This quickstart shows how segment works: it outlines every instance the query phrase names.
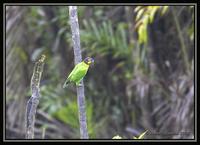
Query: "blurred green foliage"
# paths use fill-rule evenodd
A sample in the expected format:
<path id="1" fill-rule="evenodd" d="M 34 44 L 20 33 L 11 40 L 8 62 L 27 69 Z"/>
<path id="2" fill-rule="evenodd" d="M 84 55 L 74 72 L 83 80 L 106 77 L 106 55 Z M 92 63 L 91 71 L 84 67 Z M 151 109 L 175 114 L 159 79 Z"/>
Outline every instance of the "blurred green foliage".
<path id="1" fill-rule="evenodd" d="M 147 28 L 148 24 L 153 22 L 154 18 L 155 15 L 158 10 L 161 10 L 161 13 L 162 15 L 165 14 L 168 8 L 168 6 L 138 6 L 135 10 L 136 14 L 137 13 L 136 17 L 135 21 L 136 19 L 136 27 L 138 27 L 137 29 L 139 37 L 138 39 L 140 44 L 143 43 L 147 43 L 147 37 L 148 39 L 147 32 Z"/>

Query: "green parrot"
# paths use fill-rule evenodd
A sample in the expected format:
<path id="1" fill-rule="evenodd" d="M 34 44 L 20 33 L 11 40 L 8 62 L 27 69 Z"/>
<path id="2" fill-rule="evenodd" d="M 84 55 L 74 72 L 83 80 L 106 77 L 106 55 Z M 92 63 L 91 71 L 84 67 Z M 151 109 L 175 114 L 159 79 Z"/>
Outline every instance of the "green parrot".
<path id="1" fill-rule="evenodd" d="M 68 84 L 72 82 L 73 83 L 75 83 L 78 87 L 80 83 L 82 79 L 83 79 L 87 72 L 91 64 L 94 64 L 94 59 L 90 57 L 85 58 L 82 62 L 81 62 L 77 64 L 67 78 L 63 86 L 64 89 Z"/>

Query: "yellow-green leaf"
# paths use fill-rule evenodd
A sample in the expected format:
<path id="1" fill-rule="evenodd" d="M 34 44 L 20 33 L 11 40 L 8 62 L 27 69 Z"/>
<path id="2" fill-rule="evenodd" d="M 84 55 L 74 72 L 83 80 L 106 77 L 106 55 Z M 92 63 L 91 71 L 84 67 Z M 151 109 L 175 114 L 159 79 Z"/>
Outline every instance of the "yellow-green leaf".
<path id="1" fill-rule="evenodd" d="M 118 135 L 117 135 L 112 138 L 113 139 L 122 139 L 122 137 Z"/>
<path id="2" fill-rule="evenodd" d="M 168 6 L 163 6 L 163 8 L 161 12 L 161 15 L 164 15 L 166 12 L 168 8 Z"/>
<path id="3" fill-rule="evenodd" d="M 138 28 L 139 40 L 140 45 L 141 44 L 147 42 L 147 27 L 146 29 L 147 25 L 142 25 Z"/>
<path id="4" fill-rule="evenodd" d="M 137 137 L 133 136 L 133 139 L 139 139 Z"/>
<path id="5" fill-rule="evenodd" d="M 144 9 L 140 9 L 137 14 L 136 16 L 136 20 L 137 22 L 138 18 L 139 20 L 142 15 L 144 11 Z"/>
<path id="6" fill-rule="evenodd" d="M 133 139 L 143 139 L 144 137 L 144 136 L 148 130 L 147 130 L 140 135 L 138 136 L 140 137 L 137 137 L 133 136 Z"/>
<path id="7" fill-rule="evenodd" d="M 152 9 L 152 10 L 149 17 L 150 21 L 150 23 L 152 23 L 154 18 L 154 16 L 157 10 L 157 8 L 156 8 Z"/>
<path id="8" fill-rule="evenodd" d="M 135 12 L 136 12 L 142 8 L 141 6 L 137 6 L 134 11 Z"/>

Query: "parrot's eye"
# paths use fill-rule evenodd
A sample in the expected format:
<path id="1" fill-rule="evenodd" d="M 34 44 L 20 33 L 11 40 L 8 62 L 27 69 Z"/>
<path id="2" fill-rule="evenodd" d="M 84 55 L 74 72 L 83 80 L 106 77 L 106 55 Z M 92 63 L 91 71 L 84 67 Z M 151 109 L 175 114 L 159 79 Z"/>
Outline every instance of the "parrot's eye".
<path id="1" fill-rule="evenodd" d="M 92 58 L 88 57 L 84 59 L 84 62 L 89 65 L 94 62 Z"/>

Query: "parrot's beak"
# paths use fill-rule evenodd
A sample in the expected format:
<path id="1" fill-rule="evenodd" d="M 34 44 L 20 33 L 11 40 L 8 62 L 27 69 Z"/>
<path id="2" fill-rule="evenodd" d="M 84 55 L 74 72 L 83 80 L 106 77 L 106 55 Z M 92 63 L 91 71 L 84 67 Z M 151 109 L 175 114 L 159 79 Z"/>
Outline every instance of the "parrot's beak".
<path id="1" fill-rule="evenodd" d="M 94 59 L 91 59 L 91 66 L 94 66 Z"/>

